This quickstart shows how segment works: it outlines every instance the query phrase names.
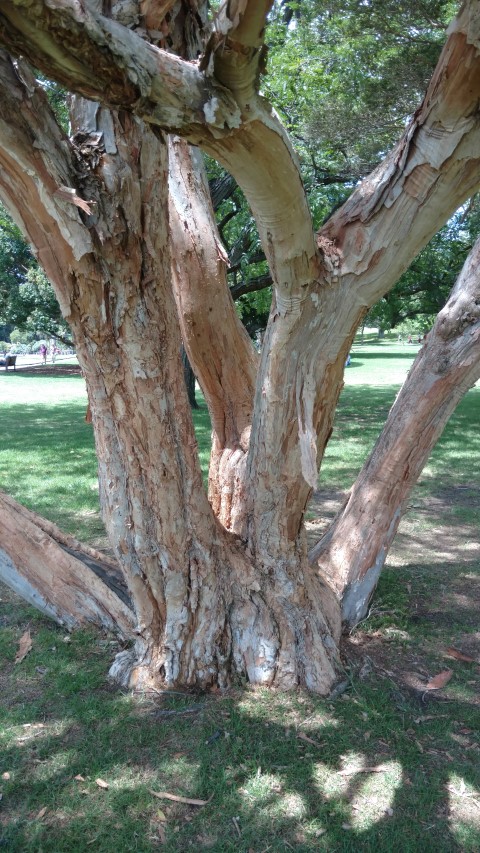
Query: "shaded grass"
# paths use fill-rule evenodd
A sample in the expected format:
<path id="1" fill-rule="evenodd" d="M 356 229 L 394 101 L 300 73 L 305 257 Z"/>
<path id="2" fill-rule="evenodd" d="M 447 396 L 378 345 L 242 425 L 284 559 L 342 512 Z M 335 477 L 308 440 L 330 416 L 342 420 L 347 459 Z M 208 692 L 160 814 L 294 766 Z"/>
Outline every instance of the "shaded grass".
<path id="1" fill-rule="evenodd" d="M 91 632 L 77 631 L 66 644 L 63 633 L 30 612 L 33 651 L 16 669 L 12 661 L 15 643 L 24 624 L 6 625 L 12 640 L 4 659 L 3 677 L 11 680 L 10 695 L 1 712 L 1 774 L 9 774 L 1 780 L 0 844 L 9 851 L 56 853 L 94 849 L 100 853 L 114 851 L 193 850 L 234 851 L 379 851 L 476 851 L 480 842 L 479 823 L 455 818 L 457 800 L 475 810 L 480 787 L 478 744 L 479 711 L 464 665 L 453 663 L 462 695 L 454 699 L 455 714 L 442 702 L 425 705 L 399 693 L 388 677 L 353 682 L 352 690 L 334 702 L 321 701 L 305 693 L 289 694 L 246 689 L 225 695 L 203 696 L 134 697 L 105 686 L 104 674 L 112 651 L 107 640 Z M 209 801 L 200 808 L 153 797 L 152 789 Z M 382 767 L 379 773 L 348 772 L 363 767 Z M 195 713 L 162 716 L 163 712 L 190 709 Z M 103 779 L 110 787 L 101 790 L 95 779 Z"/>

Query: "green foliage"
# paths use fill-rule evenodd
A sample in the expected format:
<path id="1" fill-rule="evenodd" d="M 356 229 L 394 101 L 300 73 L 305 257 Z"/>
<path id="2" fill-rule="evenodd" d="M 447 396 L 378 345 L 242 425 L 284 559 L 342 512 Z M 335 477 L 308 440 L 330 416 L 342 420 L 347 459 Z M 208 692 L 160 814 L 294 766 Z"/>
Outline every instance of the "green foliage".
<path id="1" fill-rule="evenodd" d="M 67 343 L 71 343 L 71 336 L 66 323 L 62 318 L 59 305 L 53 290 L 45 275 L 32 256 L 30 251 L 18 228 L 0 205 L 0 322 L 9 333 L 15 327 L 15 342 L 28 343 L 40 335 L 48 337 L 57 337 Z"/>
<path id="2" fill-rule="evenodd" d="M 277 5 L 277 12 L 269 31 L 269 73 L 265 83 L 267 93 L 280 111 L 295 139 L 304 164 L 312 171 L 312 178 L 320 183 L 324 174 L 353 181 L 368 172 L 400 136 L 406 119 L 414 110 L 422 98 L 444 40 L 444 30 L 457 4 L 443 0 L 407 3 L 394 0 L 341 0 L 311 0 L 297 7 L 299 15 L 286 23 L 283 4 Z"/>
<path id="3" fill-rule="evenodd" d="M 382 298 L 370 311 L 365 320 L 366 326 L 378 326 L 383 329 L 395 328 L 400 332 L 425 332 L 432 326 L 435 317 L 446 301 L 467 256 L 480 230 L 478 212 L 479 200 L 474 199 L 468 209 L 461 211 L 442 229 L 436 234 L 403 275 L 393 289 Z"/>
<path id="4" fill-rule="evenodd" d="M 18 228 L 0 204 L 0 324 L 9 327 L 18 324 L 21 312 L 18 305 L 19 288 L 29 268 L 34 262 L 31 253 Z"/>
<path id="5" fill-rule="evenodd" d="M 69 127 L 69 114 L 68 101 L 69 95 L 65 89 L 55 82 L 49 80 L 40 74 L 37 78 L 45 92 L 51 107 L 59 124 L 65 133 L 68 133 Z"/>

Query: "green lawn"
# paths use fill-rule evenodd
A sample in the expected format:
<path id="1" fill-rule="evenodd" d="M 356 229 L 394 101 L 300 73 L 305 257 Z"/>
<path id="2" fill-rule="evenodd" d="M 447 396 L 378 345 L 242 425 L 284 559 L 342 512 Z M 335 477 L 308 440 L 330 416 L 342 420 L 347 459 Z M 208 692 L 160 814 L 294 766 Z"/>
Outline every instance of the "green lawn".
<path id="1" fill-rule="evenodd" d="M 13 853 L 99 853 L 212 851 L 216 853 L 353 852 L 445 853 L 480 850 L 480 638 L 477 631 L 480 584 L 478 540 L 479 503 L 478 387 L 465 398 L 433 453 L 412 500 L 398 548 L 385 571 L 371 616 L 345 643 L 345 690 L 336 699 L 322 701 L 304 692 L 286 694 L 238 686 L 233 691 L 205 696 L 176 694 L 132 696 L 111 686 L 105 677 L 118 641 L 93 631 L 78 631 L 69 636 L 0 587 L 0 848 Z M 0 483 L 7 492 L 85 540 L 102 542 L 92 430 L 84 421 L 86 397 L 82 379 L 32 376 L 19 372 L 0 373 Z M 355 345 L 321 479 L 322 490 L 348 489 L 379 429 L 418 347 Z M 204 470 L 209 446 L 208 416 L 204 405 L 194 414 Z M 453 674 L 447 686 L 436 693 L 414 686 L 449 668 Z M 14 661 L 20 637 L 29 628 L 33 647 L 21 664 Z M 194 805 L 152 795 L 152 791 L 202 800 L 206 805 Z M 447 656 L 451 646 L 469 653 L 473 662 Z"/>

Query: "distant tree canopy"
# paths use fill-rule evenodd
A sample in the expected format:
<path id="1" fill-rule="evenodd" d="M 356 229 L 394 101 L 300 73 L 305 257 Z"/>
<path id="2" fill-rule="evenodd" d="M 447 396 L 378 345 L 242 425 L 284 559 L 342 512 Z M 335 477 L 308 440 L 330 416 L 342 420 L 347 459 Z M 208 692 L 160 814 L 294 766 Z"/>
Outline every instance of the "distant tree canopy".
<path id="1" fill-rule="evenodd" d="M 0 326 L 3 330 L 1 337 L 8 337 L 12 329 L 16 329 L 27 334 L 30 339 L 37 337 L 52 336 L 69 345 L 72 343 L 67 324 L 63 319 L 55 293 L 44 273 L 38 266 L 20 231 L 2 207 L 0 207 Z"/>

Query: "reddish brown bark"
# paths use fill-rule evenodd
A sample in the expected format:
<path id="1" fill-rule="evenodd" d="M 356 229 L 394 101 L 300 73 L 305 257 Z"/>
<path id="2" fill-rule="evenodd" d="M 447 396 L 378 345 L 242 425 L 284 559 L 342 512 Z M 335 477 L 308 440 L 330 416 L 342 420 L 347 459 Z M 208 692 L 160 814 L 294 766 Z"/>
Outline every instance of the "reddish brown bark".
<path id="1" fill-rule="evenodd" d="M 243 498 L 242 472 L 249 444 L 258 356 L 238 316 L 227 284 L 226 273 L 227 258 L 217 230 L 200 152 L 192 150 L 181 139 L 172 139 L 170 146 L 170 231 L 172 243 L 172 275 L 183 340 L 189 359 L 196 366 L 197 377 L 207 401 L 212 423 L 212 449 L 209 473 L 209 500 L 218 519 L 229 530 L 238 530 L 243 512 Z"/>

